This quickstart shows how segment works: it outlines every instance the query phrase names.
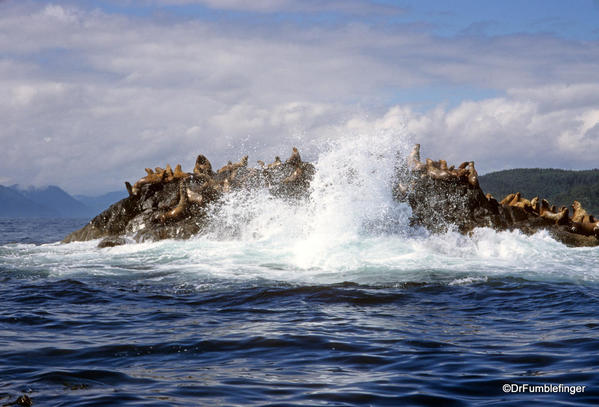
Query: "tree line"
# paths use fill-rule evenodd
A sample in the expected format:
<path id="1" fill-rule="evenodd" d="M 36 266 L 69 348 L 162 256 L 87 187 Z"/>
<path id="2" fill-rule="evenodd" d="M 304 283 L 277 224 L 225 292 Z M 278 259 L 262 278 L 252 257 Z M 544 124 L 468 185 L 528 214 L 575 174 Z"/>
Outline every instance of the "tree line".
<path id="1" fill-rule="evenodd" d="M 599 218 L 599 169 L 577 171 L 556 169 L 512 169 L 489 173 L 478 177 L 481 187 L 485 193 L 490 193 L 499 201 L 510 193 L 521 192 L 522 196 L 530 199 L 537 196 L 541 199 L 547 199 L 550 203 L 558 207 L 565 206 L 571 210 L 571 205 L 574 200 L 579 201 L 588 212 Z"/>

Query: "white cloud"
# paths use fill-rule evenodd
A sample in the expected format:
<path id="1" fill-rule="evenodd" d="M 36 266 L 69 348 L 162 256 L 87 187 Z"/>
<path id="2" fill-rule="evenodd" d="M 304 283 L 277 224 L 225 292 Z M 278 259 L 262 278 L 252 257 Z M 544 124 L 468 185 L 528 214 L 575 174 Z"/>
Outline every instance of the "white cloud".
<path id="1" fill-rule="evenodd" d="M 199 4 L 213 9 L 256 12 L 265 13 L 288 12 L 306 12 L 310 13 L 330 11 L 340 13 L 396 13 L 401 12 L 401 8 L 390 5 L 385 5 L 366 0 L 330 0 L 326 1 L 318 0 L 254 0 L 252 1 L 242 0 L 148 0 L 146 1 L 151 4 L 168 5 L 180 5 Z"/>
<path id="2" fill-rule="evenodd" d="M 72 192 L 90 192 L 114 189 L 143 175 L 143 167 L 181 163 L 190 170 L 198 153 L 206 154 L 216 165 L 239 158 L 245 150 L 256 151 L 254 159 L 268 159 L 276 154 L 285 155 L 293 144 L 313 158 L 316 138 L 329 137 L 332 125 L 338 123 L 349 131 L 370 131 L 371 127 L 406 127 L 423 145 L 423 152 L 455 161 L 475 158 L 479 168 L 491 170 L 510 166 L 540 166 L 583 167 L 596 166 L 591 153 L 597 151 L 597 119 L 599 87 L 595 80 L 599 57 L 599 45 L 540 36 L 474 37 L 439 38 L 413 28 L 398 26 L 379 28 L 363 23 L 323 26 L 276 23 L 260 26 L 238 22 L 139 18 L 78 9 L 61 4 L 42 5 L 15 1 L 2 4 L 0 23 L 0 119 L 4 125 L 1 135 L 0 171 L 11 183 L 28 184 L 57 183 Z M 462 103 L 454 107 L 439 106 L 425 113 L 405 105 L 388 109 L 389 99 L 405 90 L 446 85 L 497 89 L 504 96 Z M 250 3 L 257 8 L 296 7 L 298 1 L 273 2 Z M 231 1 L 229 7 L 241 7 L 239 2 Z M 368 6 L 364 1 L 349 4 Z"/>
<path id="3" fill-rule="evenodd" d="M 453 108 L 438 108 L 426 113 L 419 113 L 404 107 L 396 106 L 380 117 L 370 120 L 353 120 L 345 125 L 354 132 L 398 128 L 403 124 L 414 141 L 422 144 L 423 155 L 435 159 L 443 158 L 457 165 L 463 161 L 475 160 L 479 171 L 484 172 L 508 168 L 523 167 L 593 168 L 598 166 L 596 155 L 599 148 L 599 104 L 563 106 L 557 103 L 555 109 L 547 109 L 545 97 L 534 98 L 530 95 L 544 95 L 557 89 L 554 85 L 544 88 L 509 90 L 506 97 L 464 102 Z M 568 95 L 576 99 L 583 98 L 587 91 L 586 86 L 579 86 L 580 95 L 575 95 L 569 90 Z"/>

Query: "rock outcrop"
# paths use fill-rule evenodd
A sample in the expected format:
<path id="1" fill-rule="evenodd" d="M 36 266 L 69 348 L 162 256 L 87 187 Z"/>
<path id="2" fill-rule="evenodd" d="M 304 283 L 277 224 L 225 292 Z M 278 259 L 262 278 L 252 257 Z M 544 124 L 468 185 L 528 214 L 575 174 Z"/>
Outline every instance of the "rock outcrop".
<path id="1" fill-rule="evenodd" d="M 270 165 L 258 160 L 259 167 L 249 167 L 247 155 L 235 163 L 230 162 L 215 172 L 209 160 L 203 155 L 198 156 L 192 172 L 184 172 L 179 164 L 173 169 L 167 164 L 165 168 L 145 169 L 146 175 L 133 184 L 125 183 L 129 196 L 113 205 L 90 221 L 86 226 L 66 237 L 63 242 L 83 241 L 103 238 L 98 247 L 111 247 L 126 243 L 125 237 L 137 241 L 169 239 L 186 239 L 198 234 L 206 227 L 209 212 L 214 211 L 221 197 L 233 191 L 244 189 L 265 189 L 277 197 L 296 200 L 307 195 L 315 170 L 312 164 L 302 161 L 298 150 L 294 147 L 291 156 L 284 163 L 278 156 Z M 465 234 L 477 227 L 488 227 L 498 230 L 520 230 L 529 235 L 545 228 L 557 240 L 571 246 L 599 246 L 599 222 L 576 201 L 572 205 L 573 212 L 571 218 L 567 207 L 557 209 L 546 200 L 538 197 L 527 199 L 518 192 L 510 194 L 499 202 L 489 194 L 485 195 L 479 185 L 477 172 L 472 161 L 449 167 L 446 161 L 420 160 L 420 146 L 416 145 L 405 163 L 398 168 L 397 181 L 392 191 L 396 199 L 408 203 L 412 210 L 411 225 L 423 227 L 434 233 L 442 233 L 452 228 Z"/>
<path id="2" fill-rule="evenodd" d="M 570 218 L 568 208 L 563 207 L 558 210 L 550 205 L 546 200 L 535 197 L 529 200 L 521 196 L 519 192 L 508 195 L 499 202 L 489 194 L 485 195 L 478 183 L 478 176 L 473 162 L 464 162 L 458 168 L 448 167 L 444 160 L 434 161 L 427 159 L 424 163 L 420 161 L 420 145 L 416 145 L 404 166 L 400 168 L 399 180 L 394 189 L 394 196 L 401 201 L 408 202 L 412 209 L 411 224 L 424 227 L 433 233 L 444 232 L 453 227 L 462 233 L 467 233 L 478 227 L 489 227 L 499 230 L 520 230 L 527 234 L 532 234 L 545 228 L 557 240 L 571 246 L 599 246 L 599 223 L 583 209 L 579 202 L 575 201 L 572 206 L 574 212 Z"/>
<path id="3" fill-rule="evenodd" d="M 165 168 L 146 169 L 146 175 L 133 184 L 125 183 L 129 196 L 111 206 L 93 219 L 83 228 L 68 235 L 62 242 L 83 241 L 104 238 L 99 247 L 111 247 L 125 242 L 124 236 L 131 237 L 134 241 L 158 240 L 170 238 L 187 239 L 201 232 L 204 227 L 208 208 L 217 203 L 221 196 L 232 191 L 245 188 L 266 188 L 275 196 L 292 199 L 296 199 L 306 195 L 315 170 L 312 164 L 302 161 L 298 150 L 294 147 L 291 156 L 284 163 L 277 156 L 274 163 L 254 168 L 248 166 L 248 156 L 244 157 L 237 163 L 230 162 L 214 173 L 210 161 L 203 155 L 198 156 L 192 173 L 183 172 L 179 164 L 174 171 L 168 163 Z"/>

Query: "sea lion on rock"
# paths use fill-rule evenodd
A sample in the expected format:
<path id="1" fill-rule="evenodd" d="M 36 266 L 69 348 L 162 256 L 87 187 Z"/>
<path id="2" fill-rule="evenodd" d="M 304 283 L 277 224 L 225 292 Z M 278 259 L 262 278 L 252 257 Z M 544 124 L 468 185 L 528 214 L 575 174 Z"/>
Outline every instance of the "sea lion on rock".
<path id="1" fill-rule="evenodd" d="M 531 202 L 527 199 L 520 196 L 518 200 L 514 202 L 513 200 L 510 204 L 510 205 L 514 207 L 518 207 L 528 212 L 533 212 L 533 210 Z"/>
<path id="2" fill-rule="evenodd" d="M 136 195 L 133 193 L 133 189 L 130 183 L 126 181 L 125 180 L 125 184 L 129 197 L 132 197 Z"/>
<path id="3" fill-rule="evenodd" d="M 520 192 L 516 192 L 513 197 L 511 201 L 507 204 L 510 206 L 514 206 L 519 202 L 521 197 L 521 193 Z"/>
<path id="4" fill-rule="evenodd" d="M 163 169 L 161 172 L 157 171 L 154 173 L 149 174 L 145 177 L 142 178 L 135 183 L 131 189 L 131 193 L 133 196 L 137 196 L 141 187 L 146 184 L 151 184 L 164 182 L 165 176 L 165 172 Z"/>
<path id="5" fill-rule="evenodd" d="M 198 154 L 196 161 L 193 171 L 194 174 L 199 176 L 203 175 L 212 176 L 212 166 L 210 162 L 205 156 L 200 154 L 199 156 Z"/>
<path id="6" fill-rule="evenodd" d="M 599 222 L 572 222 L 571 228 L 570 230 L 574 233 L 581 234 L 587 236 L 594 236 L 599 239 Z"/>
<path id="7" fill-rule="evenodd" d="M 275 161 L 267 166 L 268 169 L 275 168 L 281 165 L 283 165 L 282 164 L 281 160 L 279 156 L 275 156 Z"/>
<path id="8" fill-rule="evenodd" d="M 583 223 L 591 223 L 590 215 L 587 212 L 582 206 L 579 201 L 574 201 L 572 205 L 573 211 L 572 222 Z"/>
<path id="9" fill-rule="evenodd" d="M 531 207 L 533 211 L 534 212 L 538 214 L 540 209 L 539 202 L 539 197 L 537 196 L 538 197 L 534 197 L 530 202 Z"/>
<path id="10" fill-rule="evenodd" d="M 567 208 L 563 208 L 563 210 L 558 213 L 554 213 L 550 210 L 548 201 L 543 198 L 539 211 L 539 216 L 544 219 L 552 221 L 556 224 L 568 224 L 568 212 Z"/>
<path id="11" fill-rule="evenodd" d="M 412 171 L 416 171 L 420 172 L 424 170 L 426 165 L 420 162 L 420 158 L 420 144 L 415 144 L 412 151 L 409 156 L 408 159 L 408 168 L 412 170 Z"/>
<path id="12" fill-rule="evenodd" d="M 468 167 L 467 168 L 469 172 L 468 179 L 469 184 L 474 188 L 478 188 L 479 186 L 478 175 L 476 170 L 474 166 L 474 162 L 472 161 L 468 163 Z"/>
<path id="13" fill-rule="evenodd" d="M 500 204 L 503 205 L 509 205 L 510 201 L 511 202 L 515 195 L 516 194 L 513 193 L 509 194 L 500 201 Z"/>
<path id="14" fill-rule="evenodd" d="M 187 211 L 189 203 L 187 192 L 182 181 L 179 185 L 179 201 L 176 207 L 169 211 L 161 215 L 159 219 L 162 224 L 168 221 L 172 221 L 177 220 L 183 217 Z"/>
<path id="15" fill-rule="evenodd" d="M 457 177 L 461 180 L 465 180 L 467 179 L 469 175 L 469 171 L 466 167 L 468 166 L 468 162 L 464 162 L 459 165 L 457 169 L 454 170 L 454 175 Z"/>
<path id="16" fill-rule="evenodd" d="M 176 179 L 184 179 L 190 177 L 190 174 L 187 173 L 182 171 L 182 169 L 181 164 L 177 164 L 177 165 L 174 171 L 173 177 Z"/>
<path id="17" fill-rule="evenodd" d="M 285 163 L 288 164 L 295 166 L 299 166 L 302 162 L 299 152 L 299 150 L 295 147 L 293 147 L 291 156 L 287 159 Z"/>

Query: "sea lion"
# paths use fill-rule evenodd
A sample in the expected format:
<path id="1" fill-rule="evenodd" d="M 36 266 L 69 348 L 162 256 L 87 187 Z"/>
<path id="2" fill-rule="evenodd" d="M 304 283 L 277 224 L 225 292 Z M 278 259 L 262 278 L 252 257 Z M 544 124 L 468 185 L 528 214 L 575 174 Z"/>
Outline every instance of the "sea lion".
<path id="1" fill-rule="evenodd" d="M 513 193 L 509 194 L 500 201 L 500 204 L 503 205 L 509 205 L 510 201 L 511 202 L 515 195 L 516 194 Z"/>
<path id="2" fill-rule="evenodd" d="M 530 201 L 530 203 L 532 210 L 538 214 L 539 212 L 540 207 L 539 202 L 539 197 L 537 196 Z"/>
<path id="3" fill-rule="evenodd" d="M 187 173 L 182 171 L 181 163 L 176 165 L 173 176 L 176 179 L 184 179 L 189 177 L 191 175 Z"/>
<path id="4" fill-rule="evenodd" d="M 163 169 L 162 172 L 157 172 L 147 175 L 136 182 L 131 189 L 132 195 L 137 196 L 141 187 L 146 184 L 151 184 L 164 182 L 165 176 L 165 172 Z"/>
<path id="5" fill-rule="evenodd" d="M 542 199 L 541 203 L 541 207 L 540 211 L 548 211 L 554 213 L 556 213 L 554 204 L 552 207 L 546 199 Z"/>
<path id="6" fill-rule="evenodd" d="M 569 230 L 573 233 L 581 234 L 587 236 L 594 236 L 599 239 L 599 222 L 573 222 Z"/>
<path id="7" fill-rule="evenodd" d="M 425 169 L 425 165 L 421 162 L 420 161 L 420 144 L 415 144 L 412 151 L 409 156 L 408 159 L 408 166 L 411 170 L 420 172 L 424 170 Z"/>
<path id="8" fill-rule="evenodd" d="M 453 176 L 450 172 L 446 170 L 442 170 L 440 167 L 440 163 L 427 158 L 425 166 L 426 170 L 426 174 L 431 178 L 437 180 L 446 180 Z"/>
<path id="9" fill-rule="evenodd" d="M 282 164 L 281 160 L 279 156 L 275 156 L 275 161 L 267 166 L 268 169 L 275 168 L 281 165 L 283 165 Z"/>
<path id="10" fill-rule="evenodd" d="M 247 167 L 248 163 L 248 155 L 246 155 L 237 163 L 233 164 L 234 168 L 236 168 Z"/>
<path id="11" fill-rule="evenodd" d="M 133 193 L 133 189 L 131 185 L 128 181 L 125 181 L 125 184 L 129 197 L 132 197 L 136 195 Z"/>
<path id="12" fill-rule="evenodd" d="M 468 181 L 471 186 L 475 188 L 479 187 L 478 175 L 476 170 L 474 166 L 474 162 L 472 161 L 468 163 L 468 169 L 469 173 L 468 177 Z"/>
<path id="13" fill-rule="evenodd" d="M 170 164 L 166 164 L 166 168 L 163 170 L 166 172 L 166 176 L 172 178 L 174 174 Z"/>
<path id="14" fill-rule="evenodd" d="M 189 204 L 188 195 L 183 183 L 182 181 L 179 185 L 179 201 L 176 207 L 169 211 L 161 215 L 159 219 L 161 223 L 180 219 L 186 212 Z"/>
<path id="15" fill-rule="evenodd" d="M 285 163 L 288 164 L 295 166 L 299 166 L 302 162 L 299 152 L 299 150 L 295 147 L 293 147 L 291 156 L 287 159 Z"/>
<path id="16" fill-rule="evenodd" d="M 145 168 L 145 170 L 148 176 L 149 175 L 153 175 L 154 173 L 154 171 L 153 170 L 149 168 Z"/>
<path id="17" fill-rule="evenodd" d="M 579 201 L 575 201 L 572 203 L 573 213 L 572 218 L 572 222 L 583 223 L 590 223 L 590 216 L 587 212 L 582 206 Z"/>
<path id="18" fill-rule="evenodd" d="M 262 169 L 266 168 L 265 167 L 265 165 L 264 161 L 258 160 L 257 163 L 260 167 Z"/>
<path id="19" fill-rule="evenodd" d="M 464 162 L 459 165 L 457 169 L 454 170 L 454 175 L 460 179 L 466 179 L 469 175 L 469 171 L 466 167 L 468 166 L 468 162 Z"/>
<path id="20" fill-rule="evenodd" d="M 194 174 L 199 176 L 202 175 L 212 176 L 212 166 L 210 162 L 205 156 L 200 154 L 197 158 L 196 161 L 193 171 Z"/>
<path id="21" fill-rule="evenodd" d="M 559 213 L 555 213 L 550 210 L 548 201 L 546 199 L 542 199 L 539 211 L 539 215 L 541 218 L 549 220 L 555 222 L 555 224 L 568 224 L 568 210 L 564 207 Z"/>
<path id="22" fill-rule="evenodd" d="M 217 170 L 216 174 L 221 174 L 225 172 L 228 172 L 232 171 L 233 167 L 233 165 L 232 161 L 228 161 L 226 165 Z"/>
<path id="23" fill-rule="evenodd" d="M 521 197 L 521 193 L 520 192 L 516 192 L 513 197 L 512 200 L 507 204 L 510 206 L 514 206 L 519 202 Z"/>
<path id="24" fill-rule="evenodd" d="M 516 196 L 512 201 L 509 206 L 518 207 L 525 210 L 526 211 L 531 212 L 533 211 L 531 201 L 525 198 L 521 197 L 520 193 L 518 192 Z M 517 196 L 517 201 L 516 199 Z"/>

